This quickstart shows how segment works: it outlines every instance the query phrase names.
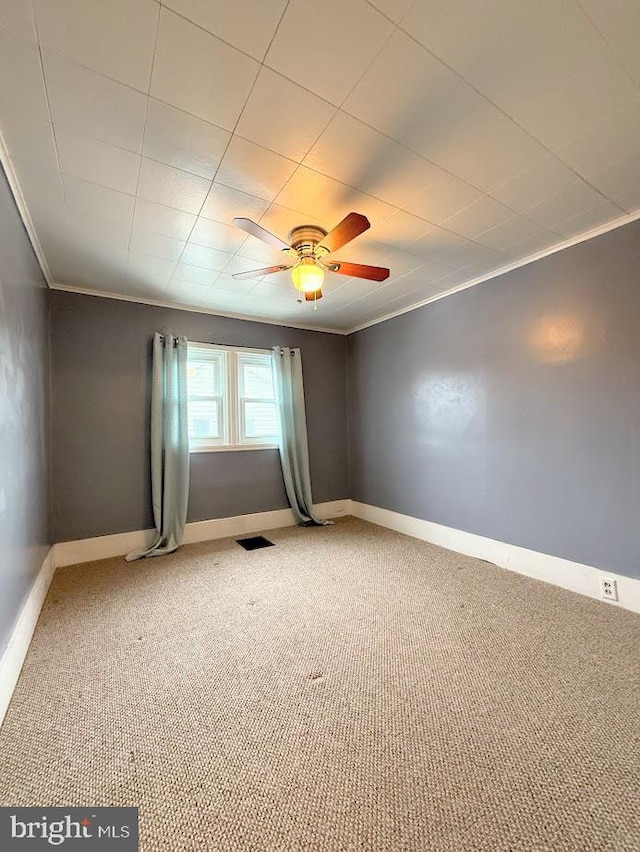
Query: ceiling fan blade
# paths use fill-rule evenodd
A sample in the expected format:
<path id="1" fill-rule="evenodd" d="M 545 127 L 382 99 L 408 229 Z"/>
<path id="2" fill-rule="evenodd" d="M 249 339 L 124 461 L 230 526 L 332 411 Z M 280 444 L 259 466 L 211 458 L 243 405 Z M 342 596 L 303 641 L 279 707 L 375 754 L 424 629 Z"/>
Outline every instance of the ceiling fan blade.
<path id="1" fill-rule="evenodd" d="M 249 271 L 233 274 L 232 277 L 237 280 L 241 280 L 255 278 L 293 268 L 291 266 L 283 265 L 276 265 L 278 266 L 273 266 Z"/>
<path id="2" fill-rule="evenodd" d="M 329 253 L 333 252 L 345 245 L 370 228 L 370 224 L 368 220 L 364 215 L 353 212 L 351 212 L 331 231 L 322 239 L 320 246 L 326 248 Z"/>
<path id="3" fill-rule="evenodd" d="M 322 289 L 314 292 L 308 292 L 304 294 L 305 301 L 315 301 L 323 297 Z"/>
<path id="4" fill-rule="evenodd" d="M 335 261 L 327 264 L 326 265 L 329 270 L 344 275 L 378 281 L 385 281 L 389 276 L 391 271 L 387 268 L 344 262 Z"/>
<path id="5" fill-rule="evenodd" d="M 283 250 L 290 249 L 289 245 L 277 236 L 268 231 L 261 226 L 249 219 L 236 217 L 232 220 L 234 225 L 251 235 L 271 245 L 276 248 Z"/>

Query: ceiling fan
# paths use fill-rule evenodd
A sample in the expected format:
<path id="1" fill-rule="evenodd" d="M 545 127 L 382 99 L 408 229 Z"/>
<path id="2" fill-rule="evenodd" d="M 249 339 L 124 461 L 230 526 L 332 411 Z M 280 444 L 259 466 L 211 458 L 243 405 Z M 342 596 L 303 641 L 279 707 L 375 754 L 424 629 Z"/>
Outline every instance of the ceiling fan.
<path id="1" fill-rule="evenodd" d="M 291 256 L 293 263 L 268 267 L 234 274 L 234 279 L 250 279 L 290 269 L 294 286 L 300 293 L 298 301 L 306 300 L 315 302 L 322 297 L 322 287 L 326 270 L 344 275 L 378 281 L 386 280 L 390 273 L 388 268 L 330 260 L 327 256 L 350 242 L 371 227 L 368 218 L 352 211 L 330 233 L 318 226 L 304 225 L 294 228 L 289 234 L 289 244 L 248 218 L 234 218 L 232 223 L 246 232 Z"/>

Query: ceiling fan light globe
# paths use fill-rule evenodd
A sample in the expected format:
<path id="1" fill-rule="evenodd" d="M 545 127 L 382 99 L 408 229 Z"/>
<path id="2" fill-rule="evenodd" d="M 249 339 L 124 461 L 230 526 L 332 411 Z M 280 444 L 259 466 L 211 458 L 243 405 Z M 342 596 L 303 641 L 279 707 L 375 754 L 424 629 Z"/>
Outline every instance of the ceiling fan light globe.
<path id="1" fill-rule="evenodd" d="M 321 289 L 324 281 L 324 271 L 322 267 L 317 264 L 313 258 L 304 258 L 299 265 L 292 270 L 292 278 L 295 288 L 299 291 L 305 293 L 313 293 Z"/>

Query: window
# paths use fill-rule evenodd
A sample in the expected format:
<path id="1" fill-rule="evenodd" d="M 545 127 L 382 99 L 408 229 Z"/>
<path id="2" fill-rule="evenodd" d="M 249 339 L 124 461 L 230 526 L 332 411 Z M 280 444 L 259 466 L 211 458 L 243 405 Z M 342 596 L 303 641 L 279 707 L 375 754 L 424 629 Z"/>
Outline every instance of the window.
<path id="1" fill-rule="evenodd" d="M 238 449 L 252 449 L 277 446 L 278 438 L 277 414 L 274 393 L 270 352 L 259 350 L 243 350 L 206 344 L 188 343 L 188 426 L 191 451 L 204 451 Z"/>

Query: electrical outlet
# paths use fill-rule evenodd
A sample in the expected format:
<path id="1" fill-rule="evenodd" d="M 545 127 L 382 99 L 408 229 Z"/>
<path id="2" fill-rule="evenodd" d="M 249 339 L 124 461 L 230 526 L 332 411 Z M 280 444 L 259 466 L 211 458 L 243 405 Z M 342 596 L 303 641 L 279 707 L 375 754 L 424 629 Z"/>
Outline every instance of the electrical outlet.
<path id="1" fill-rule="evenodd" d="M 606 600 L 614 601 L 618 601 L 617 585 L 616 580 L 604 577 L 602 577 L 600 581 L 601 587 L 601 597 Z"/>

